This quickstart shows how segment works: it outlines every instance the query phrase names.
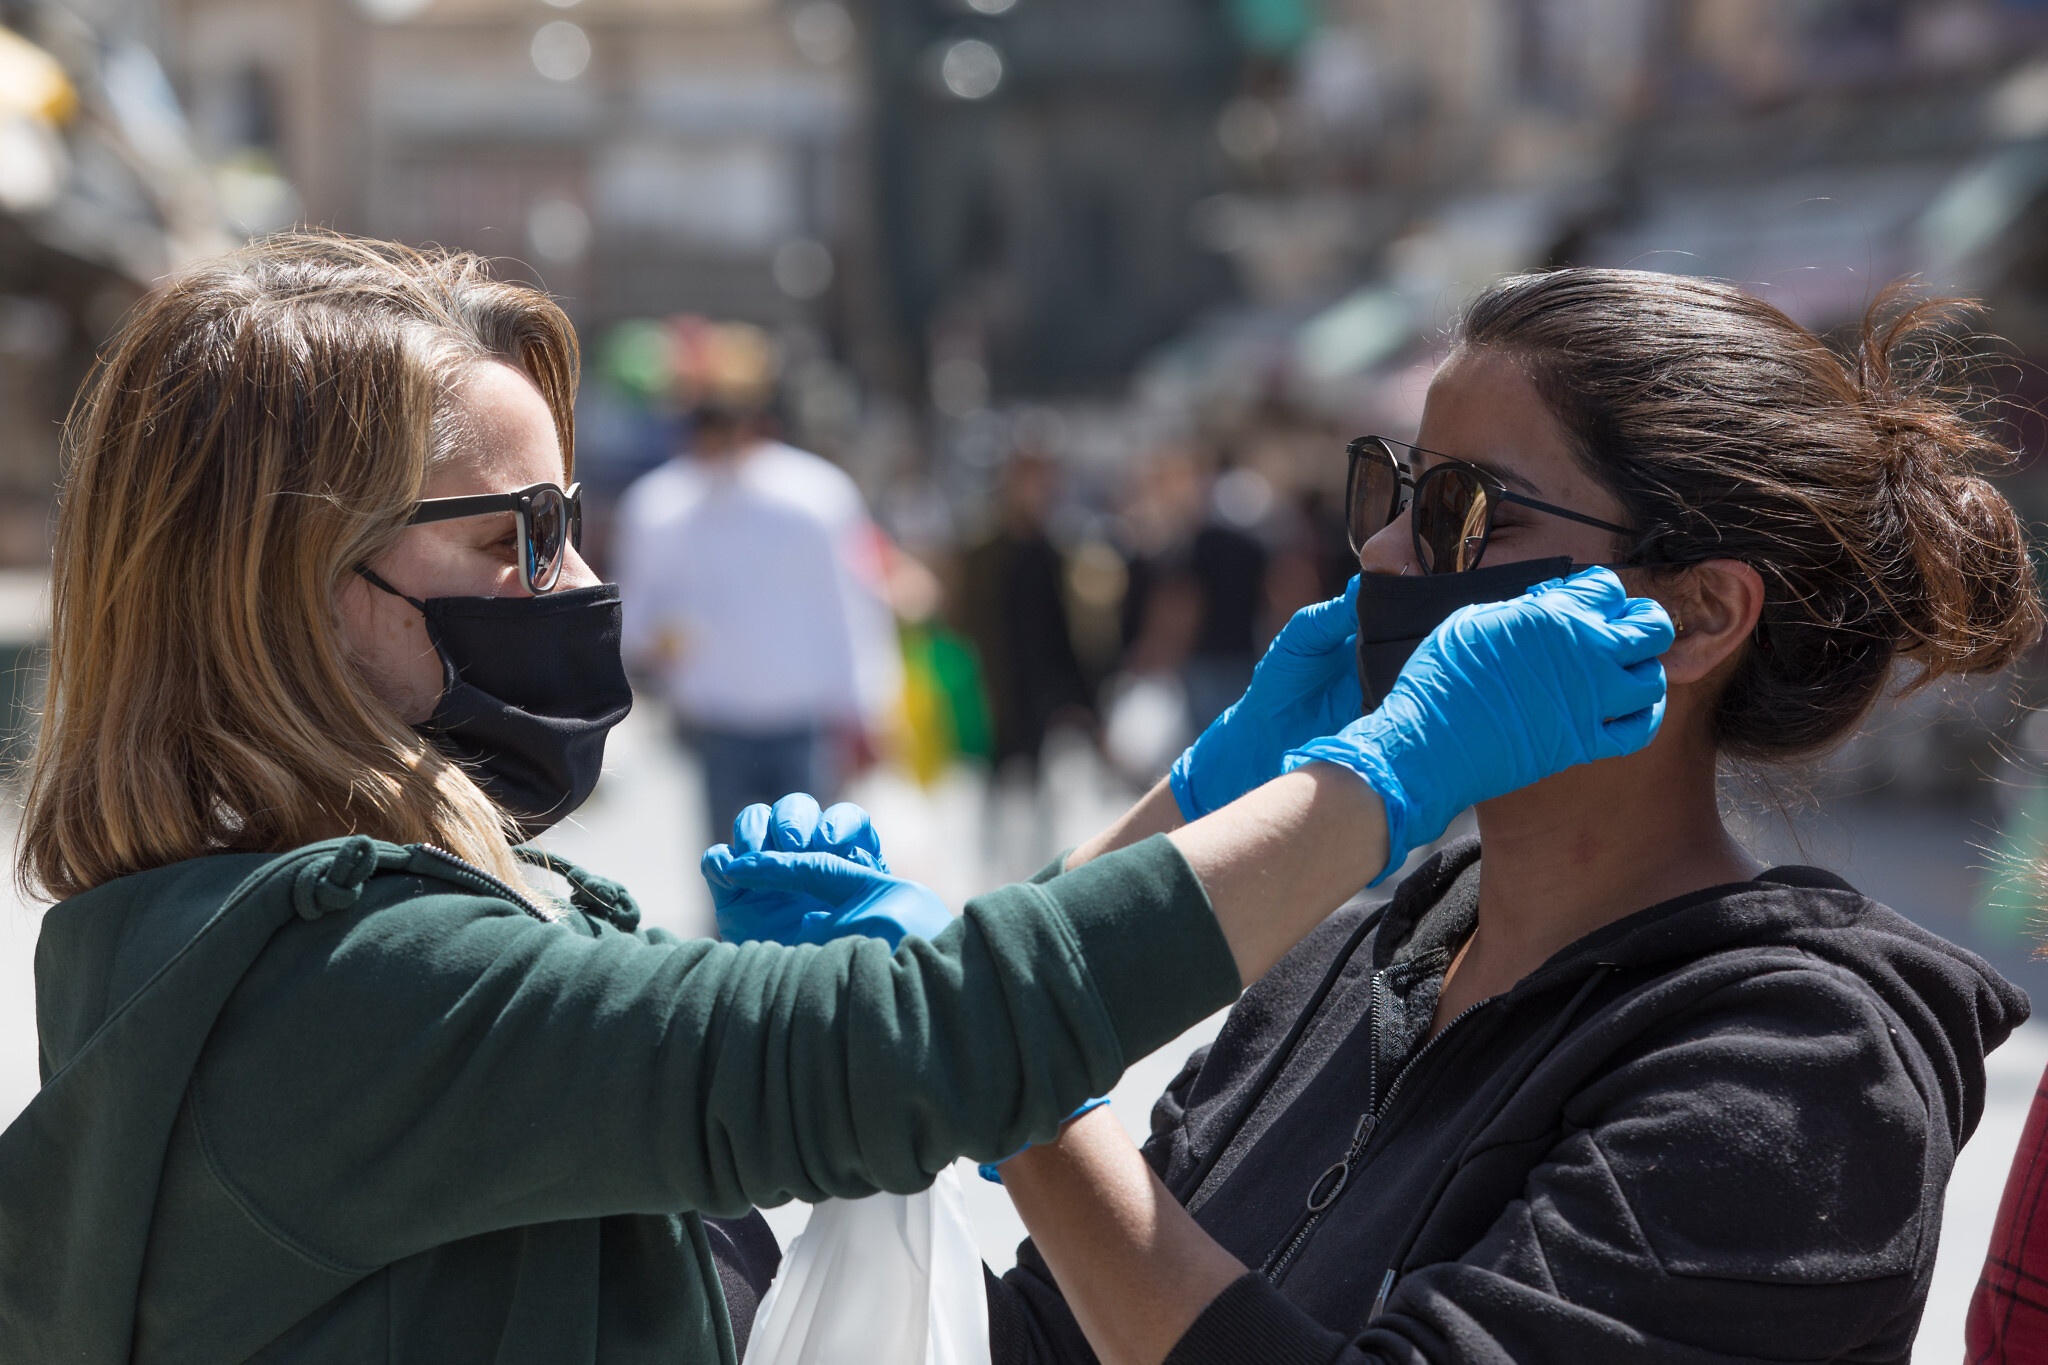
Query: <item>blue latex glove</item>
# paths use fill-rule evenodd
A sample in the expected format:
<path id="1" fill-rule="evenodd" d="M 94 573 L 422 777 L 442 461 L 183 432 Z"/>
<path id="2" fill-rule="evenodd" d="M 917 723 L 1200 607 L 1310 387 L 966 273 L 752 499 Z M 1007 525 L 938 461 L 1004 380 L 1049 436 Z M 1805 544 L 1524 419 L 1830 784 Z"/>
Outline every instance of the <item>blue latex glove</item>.
<path id="1" fill-rule="evenodd" d="M 735 820 L 733 842 L 714 846 L 703 855 L 701 870 L 710 887 L 722 938 L 732 942 L 766 940 L 789 944 L 816 944 L 855 934 L 881 938 L 894 948 L 907 933 L 934 938 L 954 917 L 930 889 L 890 873 L 880 854 L 879 840 L 865 811 L 847 802 L 822 811 L 809 795 L 793 794 L 769 807 L 751 805 Z"/>
<path id="2" fill-rule="evenodd" d="M 1303 608 L 1295 613 L 1262 656 L 1244 696 L 1216 719 L 1174 763 L 1167 781 L 1184 818 L 1192 822 L 1278 776 L 1289 749 L 1333 732 L 1359 717 L 1363 704 L 1356 668 L 1356 596 L 1359 580 L 1354 576 L 1342 597 Z"/>
<path id="3" fill-rule="evenodd" d="M 834 853 L 878 870 L 889 871 L 880 849 L 879 837 L 866 810 L 852 802 L 843 802 L 823 811 L 812 795 L 800 792 L 784 796 L 771 807 L 757 803 L 744 808 L 734 820 L 730 847 L 736 856 L 764 851 Z"/>
<path id="4" fill-rule="evenodd" d="M 977 1173 L 985 1180 L 999 1185 L 1003 1183 L 1000 1172 L 1000 1166 L 1030 1148 L 1027 1146 L 996 1162 L 982 1163 L 977 1166 Z M 1111 1103 L 1108 1096 L 1089 1099 L 1062 1121 L 1062 1127 L 1085 1114 Z"/>
<path id="5" fill-rule="evenodd" d="M 1459 811 L 1581 763 L 1632 753 L 1651 742 L 1665 713 L 1665 675 L 1658 657 L 1671 646 L 1675 634 L 1665 610 L 1647 598 L 1631 598 L 1611 570 L 1596 568 L 1539 585 L 1516 600 L 1462 607 L 1417 648 L 1383 705 L 1336 734 L 1301 745 L 1286 757 L 1288 771 L 1310 761 L 1333 762 L 1359 773 L 1384 799 L 1390 859 L 1375 883 L 1400 867 L 1410 850 L 1438 838 Z"/>

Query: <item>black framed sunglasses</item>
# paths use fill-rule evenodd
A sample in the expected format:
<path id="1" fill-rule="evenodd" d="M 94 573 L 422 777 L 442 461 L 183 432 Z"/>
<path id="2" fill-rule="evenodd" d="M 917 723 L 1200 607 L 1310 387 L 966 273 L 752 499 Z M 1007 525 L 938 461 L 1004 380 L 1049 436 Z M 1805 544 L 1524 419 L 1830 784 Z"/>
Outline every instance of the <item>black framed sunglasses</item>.
<path id="1" fill-rule="evenodd" d="M 1351 549 L 1357 555 L 1371 538 L 1410 507 L 1414 552 L 1425 573 L 1452 573 L 1479 567 L 1499 504 L 1510 503 L 1631 538 L 1638 534 L 1631 529 L 1508 491 L 1497 477 L 1478 467 L 1405 443 L 1378 436 L 1361 436 L 1347 444 L 1346 520 Z M 1407 466 L 1395 455 L 1395 446 L 1413 454 L 1431 455 L 1437 461 L 1419 479 L 1410 477 Z"/>
<path id="2" fill-rule="evenodd" d="M 559 581 L 569 546 L 580 550 L 582 531 L 581 484 L 575 483 L 566 488 L 543 482 L 509 493 L 422 500 L 416 504 L 407 525 L 417 525 L 508 511 L 515 514 L 521 582 L 528 592 L 538 595 L 552 591 Z"/>

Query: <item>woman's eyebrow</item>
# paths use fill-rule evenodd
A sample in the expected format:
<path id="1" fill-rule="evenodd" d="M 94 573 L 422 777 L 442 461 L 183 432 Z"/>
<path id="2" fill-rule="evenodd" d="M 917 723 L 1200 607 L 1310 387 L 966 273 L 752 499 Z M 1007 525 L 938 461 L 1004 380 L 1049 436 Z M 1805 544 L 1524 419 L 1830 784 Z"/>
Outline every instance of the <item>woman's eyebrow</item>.
<path id="1" fill-rule="evenodd" d="M 1427 456 L 1431 461 L 1441 460 L 1470 466 L 1490 475 L 1506 486 L 1535 497 L 1543 497 L 1543 491 L 1526 476 L 1515 470 L 1486 459 L 1455 456 L 1419 447 L 1410 447 L 1416 456 Z M 1428 467 L 1418 460 L 1418 466 Z"/>
<path id="2" fill-rule="evenodd" d="M 1486 460 L 1467 460 L 1463 462 L 1478 468 L 1494 477 L 1504 485 L 1518 490 L 1531 496 L 1541 496 L 1543 491 L 1531 480 L 1514 469 Z"/>

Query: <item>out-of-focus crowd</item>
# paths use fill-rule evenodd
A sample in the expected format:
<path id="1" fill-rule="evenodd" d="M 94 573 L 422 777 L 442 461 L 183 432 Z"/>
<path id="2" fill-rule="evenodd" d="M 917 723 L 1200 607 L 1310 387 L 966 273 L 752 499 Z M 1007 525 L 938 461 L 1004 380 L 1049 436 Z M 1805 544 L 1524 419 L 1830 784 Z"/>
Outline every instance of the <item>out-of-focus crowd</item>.
<path id="1" fill-rule="evenodd" d="M 868 763 L 890 760 L 928 783 L 958 760 L 989 764 L 999 790 L 1035 792 L 1045 746 L 1062 732 L 1086 738 L 1133 785 L 1155 780 L 1182 746 L 1242 694 L 1265 643 L 1294 610 L 1340 592 L 1353 571 L 1340 514 L 1343 434 L 1319 421 L 1267 406 L 1226 431 L 1159 442 L 1135 459 L 1096 469 L 1062 457 L 1040 424 L 1023 423 L 990 466 L 985 492 L 943 507 L 885 494 L 872 512 L 852 478 L 835 464 L 784 442 L 775 413 L 775 355 L 765 336 L 737 324 L 710 324 L 699 345 L 677 351 L 681 401 L 667 457 L 624 488 L 596 553 L 625 589 L 627 657 L 668 704 L 679 736 L 701 759 L 714 839 L 742 805 L 801 788 L 831 794 Z"/>

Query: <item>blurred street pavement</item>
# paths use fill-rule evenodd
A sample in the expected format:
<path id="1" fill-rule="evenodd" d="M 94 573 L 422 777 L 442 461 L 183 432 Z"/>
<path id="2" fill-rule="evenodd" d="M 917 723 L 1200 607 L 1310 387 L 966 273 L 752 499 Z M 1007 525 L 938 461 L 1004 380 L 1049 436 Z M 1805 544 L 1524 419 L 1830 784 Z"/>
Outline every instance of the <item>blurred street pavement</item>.
<path id="1" fill-rule="evenodd" d="M 850 794 L 872 810 L 893 866 L 932 885 L 955 907 L 977 891 L 1033 870 L 1049 854 L 1087 837 L 1122 809 L 1126 796 L 1085 746 L 1056 748 L 1039 802 L 1022 793 L 997 798 L 997 838 L 987 837 L 987 783 L 970 773 L 958 771 L 929 791 L 886 771 L 865 776 Z M 1754 839 L 1767 859 L 1825 865 L 1935 931 L 1984 953 L 2038 999 L 2048 988 L 2048 964 L 2031 957 L 2024 943 L 1985 941 L 1970 917 L 1992 836 L 1988 817 L 1951 803 L 1893 804 L 1864 799 L 1837 803 L 1820 815 L 1801 819 L 1798 842 L 1776 821 Z M 702 823 L 694 767 L 671 744 L 657 706 L 643 704 L 612 741 L 606 777 L 586 810 L 546 840 L 553 849 L 632 888 L 652 922 L 686 933 L 710 932 L 709 901 L 696 869 Z M 2029 1024 L 1990 1059 L 1987 1113 L 1959 1162 L 1949 1192 L 1941 1258 L 1915 1360 L 1951 1362 L 1960 1357 L 1962 1324 L 2011 1158 L 2036 1083 L 2048 1062 L 2048 1025 Z M 39 911 L 8 895 L 0 905 L 0 1121 L 10 1120 L 38 1088 L 31 961 Z M 1151 1102 L 1191 1051 L 1221 1026 L 1219 1014 L 1132 1068 L 1114 1093 L 1115 1111 L 1136 1136 L 1145 1131 Z M 980 1181 L 963 1162 L 961 1169 L 983 1254 L 998 1271 L 1011 1265 L 1022 1229 L 1000 1188 Z M 809 1215 L 806 1206 L 789 1205 L 768 1214 L 786 1246 Z"/>

